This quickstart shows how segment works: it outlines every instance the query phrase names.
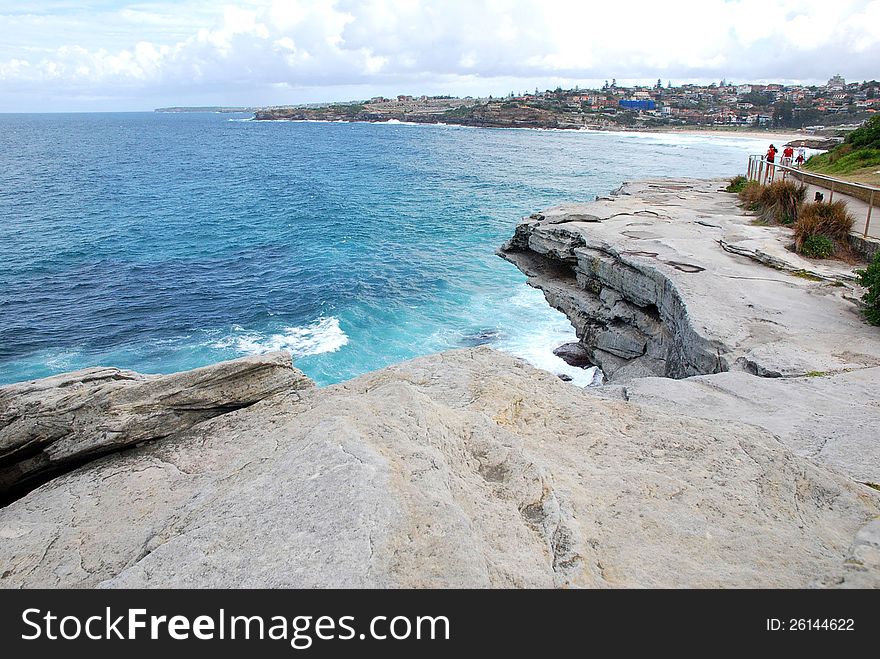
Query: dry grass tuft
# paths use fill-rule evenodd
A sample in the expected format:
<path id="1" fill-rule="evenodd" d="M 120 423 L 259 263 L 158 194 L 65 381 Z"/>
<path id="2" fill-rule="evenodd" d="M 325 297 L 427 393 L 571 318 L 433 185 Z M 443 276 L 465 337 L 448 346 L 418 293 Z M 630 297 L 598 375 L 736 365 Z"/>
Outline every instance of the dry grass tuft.
<path id="1" fill-rule="evenodd" d="M 761 223 L 789 225 L 797 221 L 800 207 L 806 199 L 807 188 L 802 184 L 779 180 L 764 187 L 756 182 L 749 182 L 741 189 L 740 196 L 745 208 L 750 211 L 757 213 Z"/>
<path id="2" fill-rule="evenodd" d="M 811 238 L 822 236 L 834 243 L 834 254 L 845 258 L 850 256 L 848 237 L 854 224 L 854 218 L 848 213 L 845 202 L 839 200 L 832 203 L 817 202 L 802 204 L 797 220 L 794 225 L 795 244 L 796 250 L 800 253 L 804 253 L 805 244 L 809 244 Z"/>

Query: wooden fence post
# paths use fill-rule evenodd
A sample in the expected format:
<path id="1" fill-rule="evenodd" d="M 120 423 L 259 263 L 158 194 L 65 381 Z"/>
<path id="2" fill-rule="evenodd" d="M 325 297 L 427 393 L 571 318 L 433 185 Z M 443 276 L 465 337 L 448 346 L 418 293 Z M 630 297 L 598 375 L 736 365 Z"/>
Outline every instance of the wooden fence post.
<path id="1" fill-rule="evenodd" d="M 869 197 L 869 202 L 865 228 L 864 237 L 867 238 L 869 233 L 869 229 L 871 217 L 874 198 L 874 191 L 872 190 Z"/>

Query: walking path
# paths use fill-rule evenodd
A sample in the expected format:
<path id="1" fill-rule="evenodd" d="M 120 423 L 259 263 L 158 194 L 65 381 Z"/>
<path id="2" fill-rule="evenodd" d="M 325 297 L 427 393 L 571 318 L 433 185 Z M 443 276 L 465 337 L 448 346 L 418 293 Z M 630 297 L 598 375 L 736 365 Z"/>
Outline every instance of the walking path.
<path id="1" fill-rule="evenodd" d="M 826 202 L 834 200 L 844 200 L 854 219 L 853 233 L 861 237 L 865 236 L 866 223 L 868 219 L 869 204 L 864 200 L 842 191 L 838 188 L 831 192 L 831 180 L 826 181 L 822 176 L 806 170 L 798 170 L 777 165 L 774 169 L 774 179 L 779 180 L 784 177 L 801 181 L 808 188 L 807 200 L 811 201 L 814 197 L 816 192 L 821 192 Z M 768 182 L 767 161 L 760 155 L 754 155 L 749 158 L 748 178 L 764 184 Z M 880 193 L 875 193 L 867 236 L 871 239 L 880 241 Z M 847 189 L 860 185 L 835 178 L 835 185 Z"/>

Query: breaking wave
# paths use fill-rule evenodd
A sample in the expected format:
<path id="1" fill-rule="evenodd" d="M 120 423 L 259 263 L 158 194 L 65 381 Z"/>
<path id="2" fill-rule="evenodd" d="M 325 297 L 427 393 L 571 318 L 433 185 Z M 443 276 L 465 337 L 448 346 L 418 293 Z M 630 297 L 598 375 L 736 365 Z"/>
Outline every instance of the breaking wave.
<path id="1" fill-rule="evenodd" d="M 326 317 L 302 327 L 286 327 L 277 332 L 262 332 L 247 330 L 239 326 L 233 326 L 233 333 L 211 344 L 211 347 L 221 349 L 231 349 L 238 353 L 247 354 L 262 354 L 278 351 L 287 351 L 298 357 L 335 352 L 349 343 L 349 338 L 341 328 L 337 317 Z"/>

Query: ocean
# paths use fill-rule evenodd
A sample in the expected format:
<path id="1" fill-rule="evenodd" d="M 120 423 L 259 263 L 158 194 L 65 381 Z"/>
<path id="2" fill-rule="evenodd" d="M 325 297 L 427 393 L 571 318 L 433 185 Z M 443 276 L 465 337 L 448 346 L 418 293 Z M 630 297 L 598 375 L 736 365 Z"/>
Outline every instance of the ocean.
<path id="1" fill-rule="evenodd" d="M 524 275 L 494 254 L 523 216 L 561 202 L 590 201 L 629 180 L 657 176 L 721 177 L 743 173 L 749 153 L 763 153 L 767 140 L 733 136 L 487 129 L 424 125 L 249 121 L 245 114 L 101 113 L 0 116 L 0 383 L 16 382 L 95 365 L 111 365 L 148 373 L 175 372 L 240 356 L 282 349 L 294 354 L 296 366 L 323 386 L 413 357 L 451 348 L 488 344 L 587 385 L 594 374 L 570 367 L 552 354 L 553 348 L 576 337 L 566 317 L 547 306 L 541 293 L 526 286 Z"/>

